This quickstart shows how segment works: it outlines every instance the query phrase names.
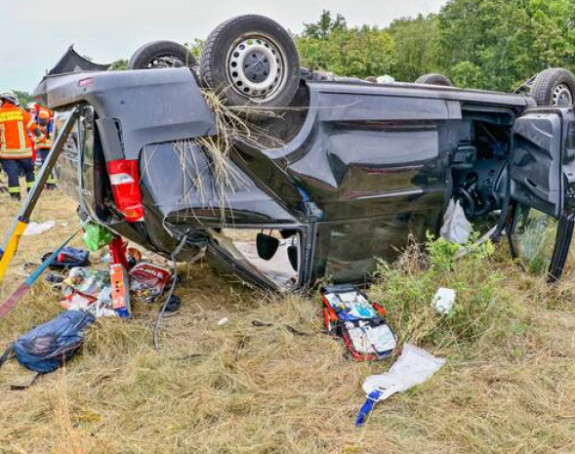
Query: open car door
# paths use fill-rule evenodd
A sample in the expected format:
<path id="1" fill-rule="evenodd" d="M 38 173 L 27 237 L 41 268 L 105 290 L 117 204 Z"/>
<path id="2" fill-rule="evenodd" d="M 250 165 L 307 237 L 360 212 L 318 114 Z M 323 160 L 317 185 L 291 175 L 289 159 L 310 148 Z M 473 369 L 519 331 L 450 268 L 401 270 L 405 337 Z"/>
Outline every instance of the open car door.
<path id="1" fill-rule="evenodd" d="M 527 269 L 536 273 L 548 273 L 550 280 L 556 280 L 561 277 L 568 257 L 575 219 L 575 115 L 572 108 L 534 108 L 527 111 L 516 120 L 512 133 L 510 164 L 510 197 L 513 208 L 508 234 L 513 255 L 520 258 Z"/>

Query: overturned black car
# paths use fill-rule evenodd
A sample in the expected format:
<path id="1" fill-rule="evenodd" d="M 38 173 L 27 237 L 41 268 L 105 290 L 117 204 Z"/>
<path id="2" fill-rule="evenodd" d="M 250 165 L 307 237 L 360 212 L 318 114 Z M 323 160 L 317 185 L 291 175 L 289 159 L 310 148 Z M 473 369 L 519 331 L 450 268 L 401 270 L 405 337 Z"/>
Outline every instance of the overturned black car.
<path id="1" fill-rule="evenodd" d="M 130 61 L 130 72 L 90 71 L 48 75 L 37 87 L 35 96 L 57 111 L 59 127 L 73 122 L 60 160 L 59 177 L 64 190 L 79 200 L 81 214 L 154 251 L 167 255 L 185 238 L 181 259 L 190 260 L 206 255 L 216 266 L 260 287 L 282 291 L 306 288 L 325 276 L 335 283 L 368 281 L 380 258 L 390 261 L 407 242 L 410 233 L 421 241 L 428 231 L 438 233 L 450 199 L 458 199 L 470 221 L 492 221 L 491 236 L 509 235 L 515 255 L 541 254 L 542 239 L 533 247 L 534 225 L 548 242 L 542 262 L 552 278 L 560 278 L 572 237 L 575 207 L 575 115 L 572 107 L 575 90 L 575 79 L 566 69 L 547 69 L 530 82 L 531 96 L 453 88 L 445 77 L 426 77 L 418 83 L 374 83 L 300 69 L 297 52 L 290 36 L 276 23 L 260 16 L 242 16 L 223 23 L 206 39 L 199 65 L 185 47 L 165 41 L 143 46 Z"/>

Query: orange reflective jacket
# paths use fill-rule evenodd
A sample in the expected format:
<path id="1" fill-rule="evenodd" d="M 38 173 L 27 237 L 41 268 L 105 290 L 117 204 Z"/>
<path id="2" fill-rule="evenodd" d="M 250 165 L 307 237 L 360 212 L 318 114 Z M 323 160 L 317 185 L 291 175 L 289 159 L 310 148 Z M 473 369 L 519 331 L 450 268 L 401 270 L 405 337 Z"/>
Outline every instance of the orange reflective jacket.
<path id="1" fill-rule="evenodd" d="M 52 119 L 52 111 L 48 109 L 43 107 L 39 107 L 36 117 L 38 125 L 43 136 L 37 143 L 37 149 L 50 149 L 52 145 L 52 132 L 53 128 Z"/>
<path id="2" fill-rule="evenodd" d="M 0 159 L 19 159 L 32 158 L 33 154 L 33 143 L 30 136 L 35 133 L 38 127 L 31 115 L 19 107 L 5 101 L 0 108 Z"/>

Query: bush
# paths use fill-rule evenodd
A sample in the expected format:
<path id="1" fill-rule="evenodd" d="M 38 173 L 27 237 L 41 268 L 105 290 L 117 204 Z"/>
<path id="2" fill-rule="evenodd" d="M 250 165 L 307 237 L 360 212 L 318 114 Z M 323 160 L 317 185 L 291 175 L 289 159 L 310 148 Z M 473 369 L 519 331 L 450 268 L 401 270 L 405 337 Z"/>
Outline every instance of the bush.
<path id="1" fill-rule="evenodd" d="M 461 258 L 457 258 L 460 246 L 451 244 L 443 239 L 429 239 L 423 248 L 412 241 L 397 263 L 392 266 L 383 262 L 379 264 L 376 281 L 370 292 L 372 297 L 382 303 L 387 310 L 389 321 L 403 342 L 407 341 L 416 344 L 430 343 L 438 347 L 446 347 L 456 343 L 465 344 L 482 336 L 489 332 L 494 335 L 504 334 L 514 311 L 501 284 L 503 276 L 490 261 L 495 248 L 491 242 L 475 245 L 475 235 L 466 246 L 468 253 Z M 441 315 L 436 312 L 432 304 L 434 295 L 439 287 L 453 288 L 456 292 L 456 301 L 453 309 L 448 315 Z"/>

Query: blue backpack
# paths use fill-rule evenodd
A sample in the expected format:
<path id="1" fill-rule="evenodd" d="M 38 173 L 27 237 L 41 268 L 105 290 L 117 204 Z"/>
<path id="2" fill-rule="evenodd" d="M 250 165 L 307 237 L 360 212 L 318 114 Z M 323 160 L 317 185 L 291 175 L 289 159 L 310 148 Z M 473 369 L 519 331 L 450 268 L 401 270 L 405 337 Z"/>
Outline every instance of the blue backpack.
<path id="1" fill-rule="evenodd" d="M 46 374 L 54 371 L 75 355 L 83 344 L 85 330 L 95 319 L 91 313 L 73 310 L 62 313 L 48 322 L 36 327 L 13 343 L 5 352 L 0 359 L 0 367 L 13 353 L 21 365 L 40 374 Z"/>

